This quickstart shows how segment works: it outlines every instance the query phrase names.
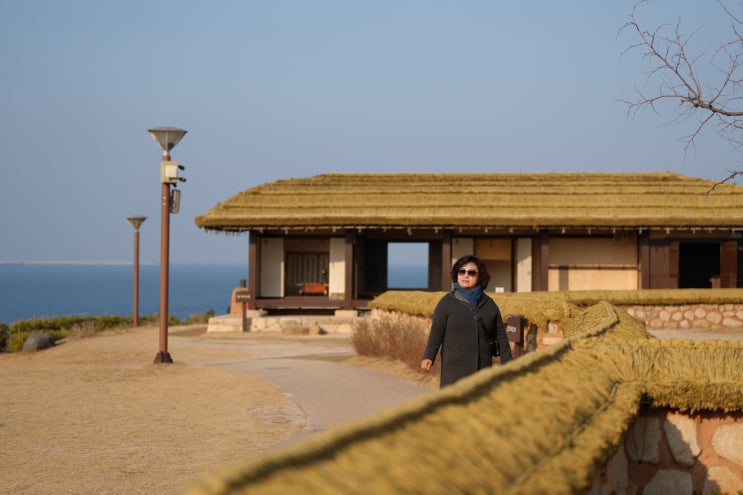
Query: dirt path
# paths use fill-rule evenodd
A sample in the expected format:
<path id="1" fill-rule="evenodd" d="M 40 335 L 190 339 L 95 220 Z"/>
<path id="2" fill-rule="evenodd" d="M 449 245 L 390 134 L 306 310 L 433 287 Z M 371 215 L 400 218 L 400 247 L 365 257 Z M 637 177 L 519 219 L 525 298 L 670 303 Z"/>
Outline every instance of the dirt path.
<path id="1" fill-rule="evenodd" d="M 229 362 L 242 363 L 269 355 L 288 359 L 299 353 L 335 362 L 353 357 L 348 338 L 322 336 L 308 342 L 290 338 L 276 342 L 276 337 L 202 335 L 204 327 L 172 329 L 168 347 L 176 363 L 169 365 L 150 364 L 157 351 L 157 329 L 152 327 L 69 341 L 40 353 L 0 355 L 0 494 L 182 494 L 204 474 L 233 462 L 257 456 L 285 442 L 307 425 L 307 413 L 273 385 L 251 373 L 232 369 Z"/>

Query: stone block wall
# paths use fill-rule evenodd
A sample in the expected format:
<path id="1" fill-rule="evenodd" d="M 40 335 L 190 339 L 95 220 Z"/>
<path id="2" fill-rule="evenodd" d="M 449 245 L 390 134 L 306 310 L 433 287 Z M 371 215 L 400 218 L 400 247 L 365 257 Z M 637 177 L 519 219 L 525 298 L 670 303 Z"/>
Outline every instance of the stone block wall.
<path id="1" fill-rule="evenodd" d="M 590 494 L 596 495 L 624 493 L 638 495 L 663 495 L 667 494 L 692 495 L 736 494 L 743 490 L 743 412 L 721 413 L 707 411 L 689 414 L 667 409 L 643 409 L 627 433 L 620 447 L 594 481 Z"/>
<path id="2" fill-rule="evenodd" d="M 634 317 L 645 320 L 649 329 L 730 329 L 743 328 L 743 304 L 691 304 L 683 305 L 626 306 L 621 308 Z"/>
<path id="3" fill-rule="evenodd" d="M 354 327 L 362 317 L 356 316 L 356 311 L 351 314 L 345 314 L 346 312 L 339 311 L 337 316 L 314 316 L 310 315 L 282 316 L 271 316 L 256 310 L 248 310 L 246 314 L 246 330 L 252 332 L 271 332 L 300 335 L 307 334 L 311 335 L 324 334 L 351 334 Z M 209 318 L 206 332 L 241 332 L 243 325 L 242 315 L 221 315 Z"/>
<path id="4" fill-rule="evenodd" d="M 743 331 L 743 304 L 690 304 L 686 305 L 646 305 L 618 306 L 632 316 L 645 321 L 648 330 L 734 330 L 738 329 Z M 549 322 L 547 329 L 537 328 L 533 325 L 528 325 L 527 333 L 528 337 L 525 352 L 543 349 L 559 341 L 563 338 L 560 322 Z"/>

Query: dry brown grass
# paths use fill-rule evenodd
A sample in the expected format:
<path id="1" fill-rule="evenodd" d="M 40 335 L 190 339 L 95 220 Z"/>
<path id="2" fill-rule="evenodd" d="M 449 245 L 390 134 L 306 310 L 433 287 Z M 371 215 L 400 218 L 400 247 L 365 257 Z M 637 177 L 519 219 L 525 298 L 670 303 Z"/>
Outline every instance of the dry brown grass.
<path id="1" fill-rule="evenodd" d="M 391 368 L 393 364 L 400 369 L 404 366 L 415 382 L 427 381 L 430 376 L 438 377 L 440 373 L 440 365 L 438 359 L 427 373 L 420 370 L 420 364 L 427 341 L 430 323 L 425 319 L 399 312 L 390 312 L 383 318 L 375 318 L 367 319 L 355 325 L 351 341 L 355 351 L 360 357 L 381 359 L 381 364 L 386 368 Z"/>
<path id="2" fill-rule="evenodd" d="M 103 333 L 89 338 L 72 337 L 56 347 L 37 353 L 0 354 L 0 467 L 0 494 L 26 495 L 47 494 L 183 494 L 205 474 L 230 464 L 261 456 L 286 441 L 303 426 L 305 419 L 294 403 L 266 381 L 249 374 L 216 367 L 198 366 L 199 362 L 219 362 L 257 357 L 250 345 L 231 345 L 236 338 L 253 340 L 276 339 L 269 335 L 203 335 L 206 326 L 172 327 L 168 347 L 176 362 L 166 366 L 151 364 L 158 347 L 157 327 Z M 406 365 L 381 358 L 354 358 L 345 362 L 350 365 L 367 367 L 395 374 L 420 385 L 437 388 L 438 376 L 412 372 Z"/>
<path id="3" fill-rule="evenodd" d="M 147 328 L 75 340 L 35 354 L 0 354 L 2 406 L 0 410 L 0 494 L 182 494 L 204 473 L 236 460 L 255 457 L 283 441 L 302 426 L 290 414 L 292 403 L 271 385 L 252 375 L 224 369 L 183 364 L 192 359 L 222 359 L 236 354 L 226 346 L 172 337 L 170 349 L 178 362 L 166 366 L 150 364 L 157 349 L 157 329 Z"/>

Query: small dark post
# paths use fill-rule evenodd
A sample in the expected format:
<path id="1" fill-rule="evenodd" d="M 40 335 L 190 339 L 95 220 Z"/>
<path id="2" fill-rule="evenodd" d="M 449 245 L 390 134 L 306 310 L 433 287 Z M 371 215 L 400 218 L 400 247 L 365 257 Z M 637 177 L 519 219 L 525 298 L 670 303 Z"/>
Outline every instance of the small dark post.
<path id="1" fill-rule="evenodd" d="M 242 318 L 242 331 L 245 332 L 249 331 L 247 320 L 247 308 L 249 303 L 251 299 L 250 291 L 246 287 L 246 279 L 240 279 L 240 290 L 235 293 L 235 300 L 241 304 Z"/>
<path id="2" fill-rule="evenodd" d="M 506 332 L 510 342 L 514 342 L 513 357 L 517 358 L 525 354 L 524 327 L 524 319 L 522 315 L 508 315 L 506 325 Z"/>

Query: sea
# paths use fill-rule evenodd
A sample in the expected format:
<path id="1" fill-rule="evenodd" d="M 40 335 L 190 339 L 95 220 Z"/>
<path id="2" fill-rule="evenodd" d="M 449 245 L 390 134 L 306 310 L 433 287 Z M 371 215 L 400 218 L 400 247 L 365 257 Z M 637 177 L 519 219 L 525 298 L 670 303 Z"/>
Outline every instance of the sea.
<path id="1" fill-rule="evenodd" d="M 21 319 L 79 315 L 114 315 L 129 316 L 133 314 L 133 283 L 134 273 L 132 264 L 106 264 L 0 263 L 0 322 L 8 324 Z M 240 286 L 240 279 L 247 279 L 247 265 L 225 264 L 171 264 L 169 274 L 169 314 L 184 320 L 192 315 L 212 311 L 217 315 L 228 313 L 233 289 Z M 139 266 L 139 317 L 158 314 L 159 310 L 159 265 L 147 265 Z M 390 288 L 413 288 L 426 286 L 426 267 L 390 266 L 388 280 Z"/>

